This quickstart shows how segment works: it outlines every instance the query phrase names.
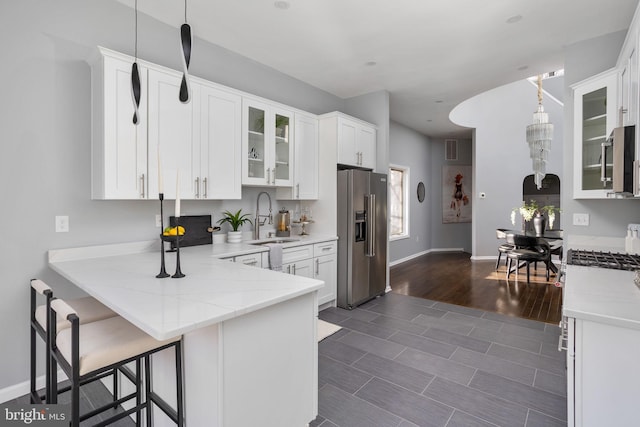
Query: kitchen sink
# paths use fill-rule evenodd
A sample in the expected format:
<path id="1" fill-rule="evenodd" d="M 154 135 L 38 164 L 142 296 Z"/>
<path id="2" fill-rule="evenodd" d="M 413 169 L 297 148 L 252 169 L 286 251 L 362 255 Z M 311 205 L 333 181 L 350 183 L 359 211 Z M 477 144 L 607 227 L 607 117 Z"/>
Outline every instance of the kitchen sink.
<path id="1" fill-rule="evenodd" d="M 299 238 L 285 237 L 281 238 L 271 238 L 259 240 L 251 242 L 249 242 L 249 244 L 256 245 L 261 245 L 273 243 L 282 243 L 295 242 L 300 240 Z"/>

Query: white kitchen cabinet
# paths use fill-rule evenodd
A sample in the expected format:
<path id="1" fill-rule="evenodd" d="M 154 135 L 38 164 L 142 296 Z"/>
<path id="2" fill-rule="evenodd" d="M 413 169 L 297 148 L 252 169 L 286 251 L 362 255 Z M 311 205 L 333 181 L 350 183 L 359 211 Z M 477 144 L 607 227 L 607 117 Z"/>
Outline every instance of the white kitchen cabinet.
<path id="1" fill-rule="evenodd" d="M 319 141 L 318 120 L 316 116 L 295 113 L 295 121 L 293 179 L 293 185 L 290 187 L 278 187 L 276 191 L 276 198 L 282 200 L 317 200 L 319 188 Z"/>
<path id="2" fill-rule="evenodd" d="M 313 259 L 306 259 L 290 263 L 283 264 L 282 271 L 286 273 L 310 278 L 314 278 L 313 263 Z"/>
<path id="3" fill-rule="evenodd" d="M 241 103 L 240 96 L 197 81 L 191 81 L 192 96 L 190 103 L 182 104 L 177 97 L 182 76 L 179 72 L 149 70 L 149 173 L 151 177 L 149 181 L 149 193 L 152 197 L 158 193 L 158 162 L 152 160 L 158 158 L 159 149 L 162 168 L 165 198 L 174 199 L 178 170 L 180 174 L 180 199 L 241 199 L 240 155 Z"/>
<path id="4" fill-rule="evenodd" d="M 170 70 L 150 69 L 149 73 L 148 98 L 149 178 L 148 186 L 150 198 L 157 197 L 159 177 L 158 170 L 158 151 L 160 154 L 163 183 L 163 192 L 166 199 L 176 199 L 177 174 L 180 175 L 179 186 L 179 194 L 181 199 L 194 199 L 196 192 L 190 177 L 196 173 L 195 167 L 192 163 L 194 152 L 198 150 L 199 141 L 194 138 L 194 119 L 197 113 L 195 107 L 200 99 L 198 90 L 193 90 L 191 101 L 183 104 L 179 101 L 178 96 L 182 75 L 176 71 Z M 192 89 L 196 89 L 192 83 Z"/>
<path id="5" fill-rule="evenodd" d="M 333 241 L 328 242 L 318 243 L 314 245 L 314 273 L 313 278 L 325 281 L 324 287 L 318 291 L 318 303 L 321 305 L 336 300 L 337 292 L 337 243 Z"/>
<path id="6" fill-rule="evenodd" d="M 194 149 L 192 163 L 200 166 L 199 172 L 191 176 L 197 199 L 241 199 L 242 184 L 241 179 L 241 127 L 242 105 L 240 96 L 205 84 L 200 84 L 200 118 L 199 151 Z"/>
<path id="7" fill-rule="evenodd" d="M 640 330 L 569 317 L 568 322 L 568 343 L 567 360 L 568 382 L 568 425 L 585 427 L 610 425 L 625 426 L 637 424 L 637 403 L 640 399 L 640 369 L 637 368 L 640 351 Z"/>
<path id="8" fill-rule="evenodd" d="M 163 191 L 167 199 L 175 198 L 178 169 L 180 173 L 180 198 L 185 199 L 241 199 L 241 125 L 242 109 L 241 96 L 233 91 L 198 78 L 191 77 L 192 100 L 184 105 L 179 101 L 178 94 L 182 73 L 143 61 L 138 61 L 141 79 L 141 100 L 139 108 L 139 125 L 133 125 L 133 103 L 131 95 L 131 66 L 134 58 L 99 47 L 97 59 L 92 62 L 93 123 L 92 152 L 92 198 L 97 199 L 154 199 L 158 197 L 158 165 L 162 163 Z"/>
<path id="9" fill-rule="evenodd" d="M 241 263 L 247 265 L 254 266 L 259 268 L 263 267 L 262 253 L 256 253 L 244 255 L 234 256 L 234 262 Z"/>
<path id="10" fill-rule="evenodd" d="M 257 186 L 291 186 L 293 182 L 293 112 L 279 107 L 250 98 L 243 98 L 242 141 L 242 184 Z"/>
<path id="11" fill-rule="evenodd" d="M 330 140 L 335 140 L 337 151 L 337 163 L 350 166 L 354 166 L 373 170 L 376 166 L 376 145 L 377 131 L 375 126 L 366 122 L 359 120 L 338 112 L 322 115 L 320 119 L 324 123 L 325 134 L 321 136 Z"/>
<path id="12" fill-rule="evenodd" d="M 604 165 L 602 143 L 606 141 L 612 131 L 618 124 L 617 99 L 617 91 L 618 73 L 615 68 L 571 86 L 574 92 L 574 190 L 573 199 L 598 198 L 606 198 L 612 187 L 611 181 L 602 182 L 603 168 L 607 171 L 606 175 L 610 177 L 612 167 L 610 151 L 606 156 L 607 161 Z"/>
<path id="13" fill-rule="evenodd" d="M 133 199 L 146 198 L 148 177 L 147 166 L 147 110 L 146 105 L 147 67 L 139 65 L 142 93 L 142 99 L 138 110 L 139 124 L 133 125 L 134 107 L 131 92 L 131 75 L 132 61 L 129 57 L 101 48 L 92 62 L 91 84 L 92 92 L 92 199 Z"/>

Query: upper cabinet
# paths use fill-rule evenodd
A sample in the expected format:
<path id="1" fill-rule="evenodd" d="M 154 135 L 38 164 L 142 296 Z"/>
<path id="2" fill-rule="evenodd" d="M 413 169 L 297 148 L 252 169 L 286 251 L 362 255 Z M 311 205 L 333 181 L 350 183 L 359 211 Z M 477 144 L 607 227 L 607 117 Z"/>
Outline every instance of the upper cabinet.
<path id="1" fill-rule="evenodd" d="M 336 146 L 337 163 L 342 165 L 353 166 L 372 170 L 376 168 L 376 145 L 377 131 L 375 126 L 371 124 L 338 112 L 334 112 L 320 116 L 322 132 L 323 145 L 328 144 Z"/>
<path id="2" fill-rule="evenodd" d="M 293 122 L 294 112 L 250 98 L 243 98 L 243 124 L 242 147 L 243 167 L 242 184 L 258 186 L 292 186 L 293 177 Z"/>
<path id="3" fill-rule="evenodd" d="M 374 126 L 342 116 L 338 118 L 338 163 L 346 165 L 356 166 L 369 169 L 375 169 L 376 163 L 376 130 Z"/>
<path id="4" fill-rule="evenodd" d="M 283 200 L 318 200 L 319 182 L 319 145 L 318 122 L 317 116 L 295 113 L 294 163 L 293 184 L 291 187 L 281 187 L 277 188 L 276 193 L 277 198 Z"/>
<path id="5" fill-rule="evenodd" d="M 192 100 L 185 104 L 179 102 L 178 95 L 182 73 L 142 61 L 138 61 L 141 75 L 141 98 L 138 126 L 133 124 L 133 104 L 131 94 L 131 65 L 134 58 L 101 48 L 99 58 L 93 63 L 92 78 L 93 104 L 92 197 L 99 199 L 154 199 L 158 197 L 161 170 L 165 199 L 175 198 L 178 171 L 181 199 L 241 199 L 241 165 L 240 161 L 242 104 L 240 95 L 205 80 L 191 77 Z"/>
<path id="6" fill-rule="evenodd" d="M 125 55 L 99 55 L 92 64 L 92 74 L 91 78 L 93 108 L 92 113 L 92 199 L 133 199 L 148 198 L 147 186 L 148 182 L 147 163 L 147 110 L 145 101 L 140 104 L 138 113 L 139 123 L 136 127 L 133 122 L 134 109 L 131 92 L 131 75 L 132 61 Z M 139 70 L 142 88 L 146 88 L 148 71 L 147 67 L 140 65 Z"/>
<path id="7" fill-rule="evenodd" d="M 603 145 L 612 131 L 618 124 L 619 117 L 618 113 L 617 90 L 618 74 L 617 69 L 613 69 L 571 86 L 574 91 L 574 190 L 573 195 L 574 199 L 595 198 L 607 198 L 607 193 L 612 191 L 612 182 L 603 177 L 611 177 L 612 168 L 610 147 Z"/>

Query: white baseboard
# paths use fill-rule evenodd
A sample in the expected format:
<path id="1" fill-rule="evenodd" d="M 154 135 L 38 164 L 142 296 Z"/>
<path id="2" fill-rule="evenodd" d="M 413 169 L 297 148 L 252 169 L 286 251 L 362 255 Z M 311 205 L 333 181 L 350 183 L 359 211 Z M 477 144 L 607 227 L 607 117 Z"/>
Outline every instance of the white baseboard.
<path id="1" fill-rule="evenodd" d="M 470 259 L 473 261 L 487 261 L 492 260 L 490 261 L 495 261 L 497 260 L 497 256 L 472 256 Z"/>
<path id="2" fill-rule="evenodd" d="M 28 394 L 30 393 L 30 380 L 28 380 L 23 382 L 6 387 L 0 390 L 0 403 L 5 403 L 12 400 Z M 42 375 L 36 378 L 36 389 L 39 390 L 45 387 L 45 375 Z M 62 370 L 58 370 L 58 376 L 59 382 L 65 381 L 67 378 L 66 374 Z"/>
<path id="3" fill-rule="evenodd" d="M 465 248 L 433 248 L 428 250 L 420 252 L 398 260 L 390 262 L 389 265 L 391 267 L 408 261 L 413 259 L 430 253 L 445 252 L 463 252 Z"/>

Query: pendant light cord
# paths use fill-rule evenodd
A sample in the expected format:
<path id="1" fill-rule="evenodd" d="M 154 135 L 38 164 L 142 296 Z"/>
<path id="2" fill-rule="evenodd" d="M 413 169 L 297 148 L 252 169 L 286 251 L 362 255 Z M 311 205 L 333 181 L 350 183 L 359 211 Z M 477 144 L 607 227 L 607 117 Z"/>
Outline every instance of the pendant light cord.
<path id="1" fill-rule="evenodd" d="M 187 0 L 184 0 L 184 21 L 186 24 L 187 20 Z"/>
<path id="2" fill-rule="evenodd" d="M 137 0 L 135 0 L 135 35 L 134 52 L 134 56 L 137 62 L 138 37 L 138 9 Z"/>

